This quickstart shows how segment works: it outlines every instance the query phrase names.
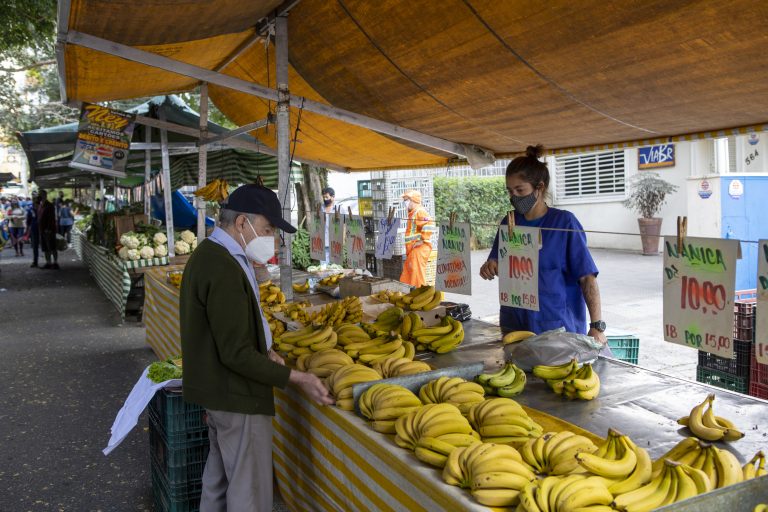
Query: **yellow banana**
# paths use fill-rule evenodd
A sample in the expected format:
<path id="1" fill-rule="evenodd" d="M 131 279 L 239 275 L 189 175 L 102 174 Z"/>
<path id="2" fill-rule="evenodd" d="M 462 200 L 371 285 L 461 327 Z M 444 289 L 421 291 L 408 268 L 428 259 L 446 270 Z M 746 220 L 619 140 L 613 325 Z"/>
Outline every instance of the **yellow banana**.
<path id="1" fill-rule="evenodd" d="M 476 474 L 472 472 L 472 489 L 510 489 L 519 490 L 532 481 L 516 473 L 502 472 L 496 472 L 480 474 Z"/>
<path id="2" fill-rule="evenodd" d="M 445 298 L 444 291 L 437 291 L 433 296 L 432 300 L 423 305 L 418 309 L 425 311 L 430 311 L 438 307 L 442 303 Z M 412 306 L 412 309 L 416 309 L 416 308 Z"/>
<path id="3" fill-rule="evenodd" d="M 534 366 L 532 372 L 535 376 L 545 380 L 561 380 L 567 378 L 577 368 L 578 364 L 576 358 L 567 363 L 560 365 L 553 366 L 543 365 Z"/>
<path id="4" fill-rule="evenodd" d="M 690 498 L 699 494 L 699 493 L 695 480 L 684 471 L 682 465 L 676 464 L 673 468 L 677 481 L 677 492 L 674 501 L 681 501 Z"/>
<path id="5" fill-rule="evenodd" d="M 429 449 L 425 448 L 421 446 L 416 446 L 414 450 L 414 455 L 421 461 L 431 465 L 439 468 L 443 468 L 447 461 L 447 456 Z"/>
<path id="6" fill-rule="evenodd" d="M 491 507 L 510 507 L 518 504 L 519 500 L 519 491 L 507 489 L 474 489 L 470 492 L 474 498 L 479 504 Z"/>
<path id="7" fill-rule="evenodd" d="M 714 464 L 718 474 L 718 487 L 725 487 L 743 481 L 743 473 L 737 458 L 729 451 L 713 446 L 709 448 L 713 453 Z"/>
<path id="8" fill-rule="evenodd" d="M 684 464 L 679 465 L 685 473 L 693 480 L 697 488 L 698 495 L 711 491 L 713 488 L 711 481 L 707 475 L 702 470 L 696 469 Z"/>
<path id="9" fill-rule="evenodd" d="M 763 469 L 765 464 L 765 457 L 762 451 L 758 451 L 755 455 L 751 460 L 744 465 L 742 469 L 743 475 L 743 480 L 748 480 L 754 478 L 758 475 L 759 470 Z"/>
<path id="10" fill-rule="evenodd" d="M 633 491 L 648 483 L 652 477 L 652 462 L 647 450 L 636 446 L 633 442 L 631 448 L 634 450 L 637 460 L 636 466 L 632 472 L 627 478 L 619 480 L 609 485 L 608 489 L 612 494 L 617 495 Z"/>
<path id="11" fill-rule="evenodd" d="M 707 441 L 715 441 L 723 439 L 727 429 L 719 427 L 705 426 L 703 418 L 704 408 L 714 399 L 714 395 L 710 394 L 703 402 L 695 406 L 691 411 L 688 421 L 688 427 L 694 435 L 700 439 Z"/>
<path id="12" fill-rule="evenodd" d="M 504 335 L 501 342 L 505 345 L 519 342 L 536 335 L 536 334 L 530 331 L 513 331 Z"/>
<path id="13" fill-rule="evenodd" d="M 579 464 L 593 474 L 607 478 L 618 479 L 625 479 L 632 473 L 636 466 L 637 462 L 637 456 L 635 452 L 627 446 L 625 442 L 619 438 L 623 448 L 621 458 L 614 460 L 610 460 L 595 456 L 589 453 L 577 453 L 575 457 Z"/>
<path id="14" fill-rule="evenodd" d="M 428 449 L 446 456 L 450 455 L 457 447 L 449 443 L 437 438 L 426 436 L 421 436 L 415 445 L 421 447 Z"/>

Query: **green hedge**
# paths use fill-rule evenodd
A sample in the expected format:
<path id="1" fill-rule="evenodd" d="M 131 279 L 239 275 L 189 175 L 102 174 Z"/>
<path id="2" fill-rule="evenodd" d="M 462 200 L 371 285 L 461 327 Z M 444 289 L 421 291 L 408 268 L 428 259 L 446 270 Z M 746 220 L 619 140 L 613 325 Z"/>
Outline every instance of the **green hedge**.
<path id="1" fill-rule="evenodd" d="M 504 177 L 479 177 L 457 178 L 435 177 L 434 182 L 435 206 L 437 220 L 443 220 L 448 218 L 450 212 L 457 212 L 459 221 L 469 220 L 472 224 L 473 249 L 489 248 L 492 244 L 497 231 L 497 225 L 500 220 L 511 208 Z"/>

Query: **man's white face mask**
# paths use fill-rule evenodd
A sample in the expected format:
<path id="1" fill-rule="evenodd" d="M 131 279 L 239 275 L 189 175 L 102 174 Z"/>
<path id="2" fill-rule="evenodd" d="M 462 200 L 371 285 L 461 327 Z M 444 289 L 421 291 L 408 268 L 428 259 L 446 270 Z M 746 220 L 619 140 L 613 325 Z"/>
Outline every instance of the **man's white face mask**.
<path id="1" fill-rule="evenodd" d="M 409 199 L 404 199 L 402 203 L 404 208 L 407 210 L 409 209 L 411 202 Z"/>
<path id="2" fill-rule="evenodd" d="M 250 220 L 246 217 L 248 223 L 255 236 L 256 237 L 246 244 L 241 232 L 241 237 L 245 245 L 245 250 L 246 257 L 250 260 L 260 264 L 266 264 L 274 255 L 275 242 L 273 237 L 259 236 L 252 225 Z"/>

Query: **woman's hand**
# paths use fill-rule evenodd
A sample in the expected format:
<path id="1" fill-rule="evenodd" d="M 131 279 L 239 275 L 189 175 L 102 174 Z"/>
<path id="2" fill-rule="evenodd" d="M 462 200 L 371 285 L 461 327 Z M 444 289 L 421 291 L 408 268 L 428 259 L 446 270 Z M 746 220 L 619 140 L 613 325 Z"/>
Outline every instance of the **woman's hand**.
<path id="1" fill-rule="evenodd" d="M 498 264 L 497 260 L 489 259 L 482 265 L 480 271 L 480 275 L 483 279 L 488 280 L 493 280 L 498 274 Z"/>

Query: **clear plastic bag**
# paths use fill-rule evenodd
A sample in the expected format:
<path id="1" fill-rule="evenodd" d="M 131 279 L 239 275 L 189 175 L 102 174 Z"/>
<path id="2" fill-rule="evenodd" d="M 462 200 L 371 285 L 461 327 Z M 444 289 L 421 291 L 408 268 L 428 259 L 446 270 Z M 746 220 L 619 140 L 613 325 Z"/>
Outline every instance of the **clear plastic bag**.
<path id="1" fill-rule="evenodd" d="M 567 332 L 562 327 L 529 338 L 521 342 L 505 346 L 505 359 L 512 362 L 525 371 L 530 371 L 535 365 L 557 365 L 566 363 L 575 357 L 581 364 L 596 360 L 603 346 L 592 337 L 575 333 Z"/>

